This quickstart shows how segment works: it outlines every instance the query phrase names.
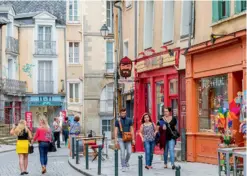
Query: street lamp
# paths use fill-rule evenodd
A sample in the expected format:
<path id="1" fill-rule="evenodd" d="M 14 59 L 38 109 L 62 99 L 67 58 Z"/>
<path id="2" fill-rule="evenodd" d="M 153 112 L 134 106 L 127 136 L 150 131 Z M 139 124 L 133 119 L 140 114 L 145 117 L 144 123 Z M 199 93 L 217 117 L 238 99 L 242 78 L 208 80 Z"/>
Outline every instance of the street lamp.
<path id="1" fill-rule="evenodd" d="M 100 30 L 101 34 L 102 37 L 105 38 L 108 36 L 109 32 L 109 30 L 106 24 L 104 24 L 101 28 Z"/>

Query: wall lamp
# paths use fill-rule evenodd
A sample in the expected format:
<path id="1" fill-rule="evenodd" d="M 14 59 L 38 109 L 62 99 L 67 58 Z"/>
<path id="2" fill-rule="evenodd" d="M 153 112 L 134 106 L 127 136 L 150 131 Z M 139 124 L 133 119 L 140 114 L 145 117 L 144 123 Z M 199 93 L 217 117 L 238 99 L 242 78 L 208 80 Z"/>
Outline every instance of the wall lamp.
<path id="1" fill-rule="evenodd" d="M 210 36 L 211 40 L 211 43 L 214 44 L 218 36 L 219 37 L 231 36 L 235 37 L 235 33 L 233 34 L 213 34 L 213 32 Z"/>

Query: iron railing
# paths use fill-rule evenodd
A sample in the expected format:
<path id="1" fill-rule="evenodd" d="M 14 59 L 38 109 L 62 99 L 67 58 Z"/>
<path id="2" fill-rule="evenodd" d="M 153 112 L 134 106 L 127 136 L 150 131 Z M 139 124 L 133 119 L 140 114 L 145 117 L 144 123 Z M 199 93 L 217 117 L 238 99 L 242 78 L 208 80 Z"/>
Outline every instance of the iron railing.
<path id="1" fill-rule="evenodd" d="M 18 54 L 19 52 L 19 40 L 9 36 L 7 36 L 6 39 L 6 52 L 10 52 Z"/>
<path id="2" fill-rule="evenodd" d="M 113 99 L 108 99 L 106 100 L 100 100 L 100 113 L 113 113 Z"/>
<path id="3" fill-rule="evenodd" d="M 53 89 L 54 87 L 53 84 L 54 86 L 54 81 L 38 81 L 38 93 L 53 93 Z"/>
<path id="4" fill-rule="evenodd" d="M 109 73 L 113 73 L 114 71 L 114 63 L 112 62 L 107 62 L 106 65 L 106 72 Z"/>
<path id="5" fill-rule="evenodd" d="M 36 40 L 35 43 L 35 55 L 56 55 L 56 41 L 50 41 L 40 40 Z"/>
<path id="6" fill-rule="evenodd" d="M 2 89 L 3 93 L 6 93 L 12 95 L 20 94 L 24 94 L 26 93 L 26 89 L 27 85 L 26 82 L 17 80 L 9 79 L 0 79 L 0 89 Z"/>

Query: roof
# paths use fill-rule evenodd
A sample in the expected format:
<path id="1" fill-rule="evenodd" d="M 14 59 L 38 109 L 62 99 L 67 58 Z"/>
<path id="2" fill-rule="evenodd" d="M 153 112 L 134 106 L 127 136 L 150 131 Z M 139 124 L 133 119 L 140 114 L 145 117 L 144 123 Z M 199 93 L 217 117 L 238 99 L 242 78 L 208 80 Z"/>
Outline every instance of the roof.
<path id="1" fill-rule="evenodd" d="M 0 16 L 0 24 L 6 24 L 10 22 L 6 17 L 4 17 Z"/>
<path id="2" fill-rule="evenodd" d="M 41 13 L 39 10 L 38 12 L 34 12 L 22 13 L 18 14 L 14 17 L 15 19 L 26 18 L 30 18 L 35 16 Z"/>

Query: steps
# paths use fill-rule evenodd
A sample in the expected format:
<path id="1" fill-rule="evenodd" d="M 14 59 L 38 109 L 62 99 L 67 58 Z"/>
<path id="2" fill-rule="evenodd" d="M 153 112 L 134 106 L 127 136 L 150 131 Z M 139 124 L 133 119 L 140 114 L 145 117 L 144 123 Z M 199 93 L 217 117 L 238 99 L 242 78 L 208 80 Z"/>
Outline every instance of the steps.
<path id="1" fill-rule="evenodd" d="M 15 145 L 16 143 L 17 138 L 14 136 L 8 136 L 4 137 L 0 137 L 0 144 L 11 145 Z"/>
<path id="2" fill-rule="evenodd" d="M 0 137 L 10 136 L 9 131 L 10 133 L 11 127 L 11 125 L 7 124 L 0 124 Z"/>

